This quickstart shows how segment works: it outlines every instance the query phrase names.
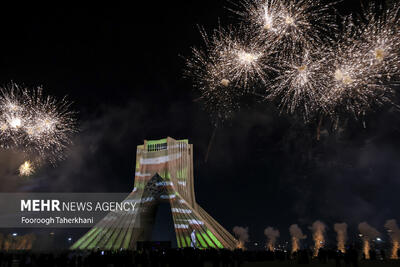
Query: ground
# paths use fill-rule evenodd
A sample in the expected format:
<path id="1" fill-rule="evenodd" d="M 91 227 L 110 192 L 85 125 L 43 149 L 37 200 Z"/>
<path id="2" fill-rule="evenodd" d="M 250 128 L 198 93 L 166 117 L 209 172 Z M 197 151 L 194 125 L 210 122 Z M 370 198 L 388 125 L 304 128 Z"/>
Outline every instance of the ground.
<path id="1" fill-rule="evenodd" d="M 298 264 L 287 262 L 279 262 L 275 261 L 273 262 L 248 262 L 244 263 L 241 267 L 261 267 L 265 266 L 272 267 L 276 267 L 297 266 L 302 266 L 323 267 L 336 267 L 335 262 L 333 261 L 329 262 L 326 264 L 320 264 L 322 263 L 315 262 L 308 264 Z M 400 261 L 393 261 L 383 262 L 378 261 L 374 262 L 359 262 L 359 267 L 366 267 L 391 266 L 398 266 L 400 267 Z M 211 263 L 207 264 L 205 264 L 205 267 L 212 267 Z M 342 266 L 344 267 L 344 263 L 342 263 Z"/>

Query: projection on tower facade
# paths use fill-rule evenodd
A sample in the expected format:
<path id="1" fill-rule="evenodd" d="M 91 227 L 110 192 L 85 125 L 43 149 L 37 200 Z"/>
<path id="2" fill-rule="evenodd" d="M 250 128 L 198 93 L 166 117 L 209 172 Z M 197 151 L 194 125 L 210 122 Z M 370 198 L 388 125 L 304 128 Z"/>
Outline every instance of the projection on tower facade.
<path id="1" fill-rule="evenodd" d="M 73 245 L 70 249 L 101 249 L 105 250 L 126 249 L 136 249 L 136 241 L 150 241 L 158 204 L 162 202 L 169 202 L 175 229 L 177 243 L 178 247 L 221 248 L 234 249 L 237 245 L 237 240 L 205 211 L 196 203 L 194 191 L 193 172 L 193 145 L 188 143 L 188 140 L 175 140 L 169 137 L 165 139 L 149 141 L 145 140 L 144 144 L 137 147 L 136 167 L 134 188 L 131 194 L 124 200 L 137 203 L 133 212 L 111 212 Z"/>

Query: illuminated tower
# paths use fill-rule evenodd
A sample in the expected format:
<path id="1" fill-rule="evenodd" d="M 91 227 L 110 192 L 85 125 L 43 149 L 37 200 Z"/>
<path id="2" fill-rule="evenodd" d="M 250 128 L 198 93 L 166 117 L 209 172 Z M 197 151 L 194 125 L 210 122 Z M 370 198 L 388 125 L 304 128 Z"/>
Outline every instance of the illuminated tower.
<path id="1" fill-rule="evenodd" d="M 166 202 L 170 204 L 175 230 L 178 247 L 189 247 L 195 245 L 199 248 L 222 248 L 233 249 L 237 247 L 237 240 L 196 203 L 194 191 L 193 172 L 193 145 L 188 143 L 188 140 L 177 140 L 169 137 L 161 140 L 145 140 L 143 145 L 137 147 L 136 167 L 134 188 L 131 194 L 124 200 L 137 203 L 133 212 L 113 212 L 109 214 L 73 245 L 70 249 L 101 249 L 105 250 L 128 249 L 136 249 L 136 241 L 146 241 L 150 240 L 153 226 L 155 222 L 156 208 L 160 202 Z"/>

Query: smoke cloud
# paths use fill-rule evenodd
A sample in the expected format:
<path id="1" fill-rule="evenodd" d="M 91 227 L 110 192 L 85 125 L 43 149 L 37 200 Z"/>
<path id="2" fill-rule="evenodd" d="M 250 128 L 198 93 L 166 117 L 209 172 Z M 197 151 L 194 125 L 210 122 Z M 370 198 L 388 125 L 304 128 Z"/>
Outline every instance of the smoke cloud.
<path id="1" fill-rule="evenodd" d="M 235 234 L 239 240 L 238 248 L 244 249 L 245 247 L 245 243 L 249 241 L 248 227 L 244 227 L 236 226 L 233 229 L 234 234 Z"/>
<path id="2" fill-rule="evenodd" d="M 303 234 L 302 230 L 300 228 L 297 224 L 294 224 L 289 227 L 289 231 L 291 236 L 292 242 L 292 254 L 300 249 L 300 241 L 307 238 L 307 236 Z"/>
<path id="3" fill-rule="evenodd" d="M 33 244 L 37 237 L 33 234 L 28 234 L 20 236 L 12 236 L 10 233 L 7 237 L 3 237 L 3 235 L 0 236 L 0 249 L 7 251 L 10 250 L 31 250 Z"/>
<path id="4" fill-rule="evenodd" d="M 334 229 L 337 234 L 337 248 L 343 253 L 345 253 L 345 246 L 347 239 L 347 224 L 345 223 L 335 223 L 334 225 Z"/>
<path id="5" fill-rule="evenodd" d="M 316 256 L 317 256 L 320 248 L 324 247 L 325 239 L 324 235 L 326 227 L 324 223 L 318 220 L 312 224 L 311 229 L 313 233 L 314 245 L 314 251 L 313 255 Z"/>
<path id="6" fill-rule="evenodd" d="M 371 243 L 370 245 L 371 240 L 372 240 L 380 236 L 380 233 L 374 228 L 367 223 L 365 222 L 363 222 L 358 225 L 358 227 L 359 231 L 361 235 L 360 235 L 363 241 L 363 251 L 365 259 L 369 259 L 370 258 L 370 254 L 369 254 Z"/>
<path id="7" fill-rule="evenodd" d="M 400 248 L 400 230 L 395 219 L 390 219 L 392 220 L 387 220 L 384 226 L 387 230 L 391 240 L 392 244 L 391 259 L 398 259 L 398 251 Z"/>
<path id="8" fill-rule="evenodd" d="M 264 233 L 267 237 L 267 249 L 271 251 L 273 251 L 275 250 L 275 246 L 277 238 L 281 235 L 280 234 L 279 230 L 277 230 L 271 227 L 267 227 L 264 231 Z"/>

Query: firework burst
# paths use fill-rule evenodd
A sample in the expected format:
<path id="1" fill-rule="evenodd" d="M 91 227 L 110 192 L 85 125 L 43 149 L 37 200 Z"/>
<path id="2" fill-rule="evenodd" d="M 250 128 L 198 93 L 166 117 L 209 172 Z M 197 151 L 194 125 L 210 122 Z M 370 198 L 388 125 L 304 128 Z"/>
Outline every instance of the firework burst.
<path id="1" fill-rule="evenodd" d="M 337 126 L 340 117 L 350 115 L 356 119 L 364 119 L 365 115 L 376 107 L 385 104 L 394 104 L 394 85 L 398 83 L 400 75 L 400 28 L 399 17 L 400 3 L 386 10 L 376 5 L 369 5 L 357 19 L 352 16 L 346 17 L 341 25 L 337 24 L 338 18 L 334 5 L 338 2 L 332 1 L 328 5 L 322 1 L 301 0 L 244 0 L 234 12 L 240 15 L 243 21 L 238 29 L 231 28 L 227 31 L 218 28 L 210 38 L 203 33 L 203 37 L 206 44 L 205 49 L 193 49 L 193 57 L 187 61 L 188 73 L 199 89 L 208 109 L 224 119 L 230 117 L 235 109 L 239 107 L 243 97 L 247 94 L 261 96 L 265 99 L 272 99 L 280 103 L 280 109 L 291 114 L 301 114 L 306 122 L 314 121 L 317 117 L 319 128 L 324 117 L 332 119 Z"/>
<path id="2" fill-rule="evenodd" d="M 324 103 L 325 110 L 329 110 L 330 115 L 344 113 L 351 113 L 356 118 L 362 117 L 368 112 L 376 106 L 387 104 L 393 104 L 394 89 L 393 85 L 398 81 L 399 73 L 399 57 L 400 39 L 398 21 L 399 23 L 399 6 L 376 13 L 376 6 L 372 5 L 364 11 L 364 20 L 346 21 L 341 39 L 335 48 L 331 50 L 326 71 L 330 77 L 330 82 L 325 94 L 321 102 Z"/>
<path id="3" fill-rule="evenodd" d="M 321 107 L 321 99 L 327 87 L 327 77 L 324 66 L 326 59 L 323 52 L 315 52 L 305 51 L 304 54 L 293 57 L 293 59 L 289 61 L 282 61 L 280 67 L 277 77 L 273 83 L 270 98 L 275 98 L 279 100 L 281 110 L 292 114 L 297 113 L 303 115 L 305 121 L 309 121 Z"/>
<path id="4" fill-rule="evenodd" d="M 328 85 L 321 101 L 328 112 L 327 113 L 331 115 L 344 112 L 347 113 L 349 112 L 353 114 L 357 117 L 364 111 L 368 110 L 371 106 L 371 98 L 379 91 L 376 91 L 373 85 L 372 77 L 369 75 L 371 70 L 370 66 L 366 65 L 363 59 L 363 52 L 358 49 L 357 45 L 354 41 L 352 45 L 339 46 L 331 52 L 327 65 L 326 72 L 328 76 Z"/>
<path id="5" fill-rule="evenodd" d="M 26 161 L 22 164 L 21 164 L 18 170 L 19 170 L 19 175 L 22 176 L 29 176 L 33 174 L 35 170 L 33 165 L 30 161 Z"/>
<path id="6" fill-rule="evenodd" d="M 23 91 L 16 90 L 13 86 L 6 92 L 1 89 L 0 104 L 0 138 L 1 142 L 0 146 L 4 148 L 9 148 L 15 145 L 19 145 L 20 143 L 23 131 L 22 128 L 23 125 L 27 119 L 30 120 L 25 115 L 25 110 L 23 104 Z"/>
<path id="7" fill-rule="evenodd" d="M 272 44 L 278 48 L 279 54 L 285 58 L 290 58 L 294 55 L 296 50 L 305 48 L 307 49 L 314 48 L 330 37 L 333 38 L 337 29 L 336 18 L 331 7 L 336 3 L 324 4 L 320 1 L 302 0 L 244 0 L 240 6 L 240 10 L 232 10 L 240 16 L 245 23 L 248 31 L 257 36 L 261 41 Z"/>
<path id="8" fill-rule="evenodd" d="M 70 103 L 64 99 L 59 101 L 50 96 L 44 96 L 41 88 L 30 90 L 25 88 L 21 88 L 14 84 L 9 87 L 1 89 L 0 102 L 0 138 L 2 147 L 8 149 L 19 149 L 31 155 L 35 155 L 42 159 L 47 160 L 53 163 L 63 158 L 63 152 L 70 141 L 71 134 L 75 132 L 75 125 L 74 112 L 69 111 Z"/>
<path id="9" fill-rule="evenodd" d="M 25 132 L 25 138 L 24 142 L 27 147 L 36 151 L 43 157 L 47 157 L 52 160 L 58 160 L 63 158 L 63 152 L 67 145 L 71 143 L 70 138 L 72 133 L 75 132 L 75 119 L 74 112 L 69 110 L 70 104 L 65 98 L 60 101 L 50 96 L 44 96 L 40 87 L 36 90 L 33 90 L 26 96 L 30 114 L 28 115 L 31 119 L 27 122 L 24 128 Z"/>
<path id="10" fill-rule="evenodd" d="M 359 34 L 362 44 L 363 44 L 361 49 L 365 51 L 365 60 L 375 71 L 374 76 L 377 80 L 383 78 L 385 82 L 392 82 L 394 77 L 398 78 L 400 65 L 399 55 L 400 51 L 400 27 L 399 23 L 400 9 L 400 4 L 396 4 L 385 10 L 381 6 L 371 5 L 364 10 L 364 15 L 366 22 L 360 27 Z"/>
<path id="11" fill-rule="evenodd" d="M 239 108 L 240 98 L 245 95 L 253 92 L 258 84 L 267 85 L 268 73 L 273 67 L 267 65 L 268 58 L 273 52 L 271 48 L 260 43 L 255 39 L 245 33 L 241 34 L 239 39 L 235 34 L 233 30 L 224 30 L 220 29 L 214 31 L 212 35 L 208 36 L 204 31 L 201 31 L 205 44 L 205 49 L 192 48 L 193 56 L 187 60 L 187 70 L 186 75 L 190 77 L 194 80 L 194 85 L 201 91 L 201 96 L 211 113 L 217 114 L 217 118 L 223 120 L 231 116 L 234 111 Z"/>

